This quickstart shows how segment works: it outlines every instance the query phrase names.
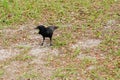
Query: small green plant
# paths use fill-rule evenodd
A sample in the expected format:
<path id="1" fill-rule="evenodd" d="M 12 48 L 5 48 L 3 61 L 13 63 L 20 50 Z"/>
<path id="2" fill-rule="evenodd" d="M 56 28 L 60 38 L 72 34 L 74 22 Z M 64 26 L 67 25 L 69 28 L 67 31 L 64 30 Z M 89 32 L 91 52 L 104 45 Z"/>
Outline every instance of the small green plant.
<path id="1" fill-rule="evenodd" d="M 20 57 L 20 55 L 16 57 L 15 60 L 24 61 L 30 60 L 34 57 L 27 55 L 21 55 Z"/>
<path id="2" fill-rule="evenodd" d="M 71 37 L 72 37 L 71 33 L 63 33 L 62 35 L 56 38 L 55 39 L 55 47 L 59 47 L 67 45 L 70 41 L 71 40 L 72 41 Z"/>
<path id="3" fill-rule="evenodd" d="M 70 79 L 70 76 L 73 75 L 77 74 L 77 69 L 73 67 L 64 67 L 66 68 L 61 68 L 57 69 L 51 78 L 52 80 L 56 79 L 60 79 L 65 80 L 63 79 L 67 80 L 65 79 Z"/>
<path id="4" fill-rule="evenodd" d="M 30 49 L 32 47 L 30 46 L 23 45 L 20 45 L 16 46 L 16 48 L 21 49 Z"/>
<path id="5" fill-rule="evenodd" d="M 4 70 L 0 69 L 0 77 L 4 74 Z"/>
<path id="6" fill-rule="evenodd" d="M 73 58 L 78 56 L 79 55 L 81 51 L 79 47 L 77 48 L 76 48 L 72 56 Z"/>
<path id="7" fill-rule="evenodd" d="M 120 56 L 120 49 L 116 50 L 118 51 L 114 51 L 116 52 L 111 54 L 114 54 L 118 56 Z"/>
<path id="8" fill-rule="evenodd" d="M 23 75 L 24 78 L 29 79 L 33 79 L 37 77 L 38 77 L 38 73 L 34 72 L 25 72 Z"/>
<path id="9" fill-rule="evenodd" d="M 9 40 L 4 38 L 3 39 L 3 45 L 5 46 L 9 46 Z"/>

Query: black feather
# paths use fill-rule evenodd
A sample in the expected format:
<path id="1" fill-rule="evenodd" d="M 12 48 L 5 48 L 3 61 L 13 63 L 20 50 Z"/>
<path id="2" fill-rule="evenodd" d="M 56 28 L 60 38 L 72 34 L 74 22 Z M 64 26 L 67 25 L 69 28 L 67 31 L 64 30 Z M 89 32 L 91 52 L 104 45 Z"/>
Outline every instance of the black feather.
<path id="1" fill-rule="evenodd" d="M 45 27 L 44 25 L 40 25 L 38 26 L 34 29 L 39 29 L 39 34 L 41 34 L 43 38 L 43 41 L 41 45 L 43 45 L 44 41 L 46 37 L 50 38 L 50 45 L 52 45 L 52 37 L 54 30 L 55 30 L 59 27 L 55 26 L 51 26 Z"/>

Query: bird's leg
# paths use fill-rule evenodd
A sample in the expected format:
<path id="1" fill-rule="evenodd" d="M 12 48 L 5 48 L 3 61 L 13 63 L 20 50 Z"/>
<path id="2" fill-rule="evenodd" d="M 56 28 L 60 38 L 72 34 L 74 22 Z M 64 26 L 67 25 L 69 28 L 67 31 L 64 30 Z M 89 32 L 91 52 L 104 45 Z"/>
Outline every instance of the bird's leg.
<path id="1" fill-rule="evenodd" d="M 44 36 L 43 38 L 43 42 L 42 40 L 41 46 L 43 46 L 43 45 L 45 38 Z"/>
<path id="2" fill-rule="evenodd" d="M 52 37 L 50 37 L 50 46 L 54 45 L 52 43 Z"/>

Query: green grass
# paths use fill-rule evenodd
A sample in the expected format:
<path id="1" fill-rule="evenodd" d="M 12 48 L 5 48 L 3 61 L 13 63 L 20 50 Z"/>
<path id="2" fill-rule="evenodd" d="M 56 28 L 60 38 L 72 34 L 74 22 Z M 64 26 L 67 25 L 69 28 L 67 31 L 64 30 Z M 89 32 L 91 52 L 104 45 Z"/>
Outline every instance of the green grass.
<path id="1" fill-rule="evenodd" d="M 48 57 L 49 62 L 46 66 L 52 65 L 51 66 L 57 65 L 57 66 L 55 71 L 51 77 L 51 79 L 55 79 L 66 80 L 68 79 L 77 80 L 78 75 L 76 74 L 80 74 L 81 78 L 91 80 L 119 80 L 120 78 L 120 65 L 119 61 L 120 59 L 120 39 L 119 41 L 120 35 L 119 37 L 120 31 L 120 26 L 118 22 L 111 27 L 116 29 L 108 29 L 108 27 L 105 31 L 104 25 L 106 25 L 109 20 L 115 20 L 119 22 L 120 15 L 119 6 L 118 6 L 120 2 L 119 0 L 1 0 L 0 3 L 0 29 L 3 29 L 9 27 L 15 27 L 18 25 L 30 23 L 34 25 L 38 25 L 38 23 L 42 23 L 46 25 L 56 25 L 60 27 L 57 34 L 60 34 L 53 39 L 55 46 L 54 44 L 53 48 L 61 49 L 59 50 L 66 56 Z M 77 41 L 82 40 L 82 36 L 84 38 L 90 38 L 101 39 L 102 41 L 98 48 L 90 49 L 84 50 L 80 48 L 79 47 L 73 50 L 70 48 L 72 44 L 76 43 Z M 27 54 L 31 48 L 32 47 L 22 46 L 17 46 L 17 48 L 21 50 L 22 55 L 19 55 L 7 62 L 2 65 L 6 65 L 8 64 L 12 61 L 30 61 L 34 58 Z M 101 59 L 92 60 L 87 58 L 87 59 L 80 60 L 76 57 L 81 53 L 86 54 L 91 54 L 96 56 L 100 56 L 100 54 L 104 54 L 104 59 L 100 58 Z M 7 46 L 11 45 L 10 42 L 4 34 L 3 35 L 1 31 L 0 36 L 2 42 L 2 46 Z M 25 72 L 22 76 L 26 78 L 31 78 L 40 77 L 37 73 L 33 71 L 33 74 Z M 90 65 L 97 67 L 94 69 L 90 70 L 86 71 L 86 70 Z M 0 72 L 0 76 L 4 74 L 4 72 L 1 68 Z M 15 38 L 14 42 L 16 40 L 16 36 Z M 61 62 L 63 61 L 64 63 Z"/>
<path id="2" fill-rule="evenodd" d="M 0 16 L 0 25 L 1 27 L 5 25 L 19 24 L 24 23 L 30 20 L 35 20 L 37 23 L 37 20 L 41 21 L 45 19 L 45 17 L 47 22 L 44 24 L 56 24 L 65 23 L 69 23 L 71 22 L 73 18 L 71 14 L 72 12 L 76 13 L 74 15 L 78 14 L 78 16 L 74 16 L 77 18 L 77 17 L 79 18 L 80 16 L 80 19 L 83 18 L 82 16 L 84 15 L 84 19 L 85 18 L 87 18 L 87 22 L 93 22 L 97 19 L 101 18 L 101 14 L 102 16 L 106 10 L 109 8 L 112 3 L 115 3 L 115 0 L 108 0 L 98 1 L 84 0 L 86 1 L 81 0 L 73 1 L 75 0 L 67 1 L 69 0 L 63 1 L 65 0 L 59 0 L 55 1 L 55 0 L 50 1 L 46 0 L 47 1 L 42 0 L 32 1 L 28 1 L 20 0 L 22 1 L 16 0 L 17 1 L 11 0 L 4 0 L 0 1 L 0 11 L 2 14 Z M 101 8 L 99 9 L 93 8 L 93 3 L 97 5 L 94 6 L 99 7 Z M 81 14 L 79 14 L 79 10 L 81 13 Z M 107 15 L 106 13 L 105 15 Z M 103 7 L 105 8 L 102 8 Z"/>
<path id="3" fill-rule="evenodd" d="M 77 73 L 77 69 L 72 66 L 73 67 L 70 66 L 68 67 L 60 68 L 56 70 L 54 74 L 51 78 L 52 80 L 57 79 L 62 79 L 63 80 L 70 79 L 71 74 L 72 75 L 76 75 Z M 75 77 L 71 78 L 74 79 L 75 79 Z"/>
<path id="4" fill-rule="evenodd" d="M 39 74 L 35 72 L 26 72 L 23 74 L 23 78 L 28 79 L 33 79 L 37 77 L 38 77 Z"/>
<path id="5" fill-rule="evenodd" d="M 0 69 L 0 77 L 4 74 L 4 70 Z"/>
<path id="6" fill-rule="evenodd" d="M 78 56 L 80 53 L 81 52 L 80 47 L 79 47 L 75 49 L 74 54 L 72 54 L 72 56 L 73 58 Z"/>

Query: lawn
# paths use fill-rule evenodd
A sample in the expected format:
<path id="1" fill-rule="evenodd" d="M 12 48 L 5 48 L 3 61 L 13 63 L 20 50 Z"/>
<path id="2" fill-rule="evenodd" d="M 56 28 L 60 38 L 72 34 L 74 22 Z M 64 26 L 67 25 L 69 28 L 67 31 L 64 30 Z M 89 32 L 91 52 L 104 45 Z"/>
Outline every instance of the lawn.
<path id="1" fill-rule="evenodd" d="M 9 52 L 9 47 L 15 53 L 20 53 L 4 60 L 0 60 L 0 79 L 4 79 L 9 80 L 13 79 L 18 80 L 24 79 L 27 80 L 80 80 L 120 80 L 120 1 L 118 0 L 1 0 L 0 3 L 0 53 L 5 50 Z M 36 48 L 40 42 L 38 37 L 34 33 L 34 27 L 40 24 L 47 25 L 54 25 L 59 26 L 54 35 L 53 40 L 54 45 L 51 47 L 44 47 Z M 14 64 L 20 64 L 18 65 L 12 65 Z M 8 72 L 11 71 L 11 73 Z M 12 76 L 15 75 L 15 77 Z"/>

